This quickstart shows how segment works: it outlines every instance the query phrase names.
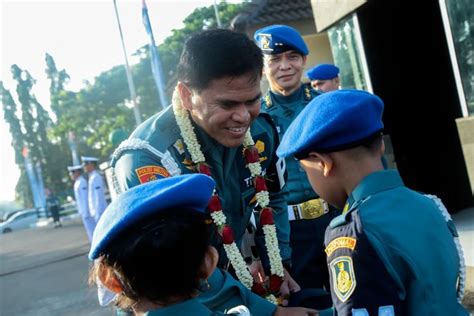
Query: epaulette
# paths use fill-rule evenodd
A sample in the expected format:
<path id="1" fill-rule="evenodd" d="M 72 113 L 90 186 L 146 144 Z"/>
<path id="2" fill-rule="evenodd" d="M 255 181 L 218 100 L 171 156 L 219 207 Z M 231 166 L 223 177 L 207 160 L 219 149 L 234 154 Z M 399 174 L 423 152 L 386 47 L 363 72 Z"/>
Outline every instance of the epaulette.
<path id="1" fill-rule="evenodd" d="M 331 220 L 330 224 L 330 228 L 333 228 L 341 226 L 346 224 L 350 222 L 351 219 L 350 214 L 355 211 L 358 210 L 361 205 L 365 202 L 371 198 L 371 196 L 369 196 L 353 204 L 349 210 Z"/>
<path id="2" fill-rule="evenodd" d="M 320 92 L 315 89 L 311 86 L 311 83 L 304 83 L 303 86 L 303 97 L 305 101 L 310 101 L 315 97 L 321 94 Z"/>
<path id="3" fill-rule="evenodd" d="M 262 95 L 261 102 L 261 108 L 264 110 L 266 110 L 272 107 L 273 106 L 273 102 L 271 96 L 270 91 L 269 89 L 263 97 Z"/>
<path id="4" fill-rule="evenodd" d="M 347 212 L 336 217 L 331 220 L 330 224 L 329 224 L 332 229 L 346 224 L 350 221 L 350 217 L 349 216 L 352 211 L 356 210 L 356 208 L 353 208 Z"/>
<path id="5" fill-rule="evenodd" d="M 178 165 L 168 150 L 162 152 L 158 150 L 152 146 L 146 141 L 138 138 L 129 138 L 121 143 L 117 149 L 113 152 L 112 158 L 111 165 L 114 166 L 116 162 L 123 152 L 131 150 L 146 150 L 159 159 L 160 159 L 163 166 L 172 176 L 179 175 L 181 171 Z"/>

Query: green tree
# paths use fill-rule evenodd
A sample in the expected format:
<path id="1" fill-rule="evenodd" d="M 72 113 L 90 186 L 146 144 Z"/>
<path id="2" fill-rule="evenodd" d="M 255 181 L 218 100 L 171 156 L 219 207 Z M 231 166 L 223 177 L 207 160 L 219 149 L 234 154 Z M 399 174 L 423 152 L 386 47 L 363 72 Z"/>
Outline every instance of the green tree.
<path id="1" fill-rule="evenodd" d="M 45 57 L 47 78 L 50 80 L 50 101 L 52 111 L 56 114 L 57 117 L 61 116 L 62 112 L 58 104 L 58 99 L 62 91 L 64 91 L 64 87 L 70 78 L 66 71 L 63 68 L 60 72 L 57 68 L 54 60 L 52 56 L 46 53 Z"/>
<path id="2" fill-rule="evenodd" d="M 98 75 L 92 83 L 88 83 L 78 92 L 67 91 L 66 87 L 69 77 L 65 69 L 59 70 L 52 56 L 45 54 L 46 74 L 50 81 L 50 94 L 51 108 L 56 117 L 56 122 L 52 121 L 48 113 L 38 102 L 32 93 L 35 81 L 29 73 L 15 65 L 11 68 L 13 77 L 17 82 L 17 94 L 22 114 L 21 119 L 16 116 L 16 107 L 10 94 L 8 114 L 12 136 L 16 141 L 17 164 L 22 167 L 21 147 L 20 143 L 28 146 L 33 161 L 41 163 L 46 186 L 51 187 L 60 193 L 67 179 L 66 167 L 71 161 L 71 154 L 67 143 L 70 132 L 74 134 L 79 155 L 96 156 L 102 161 L 108 161 L 115 147 L 108 138 L 113 130 L 121 129 L 130 132 L 135 126 L 133 112 L 126 105 L 130 99 L 124 65 L 116 66 Z M 163 68 L 164 79 L 169 101 L 176 82 L 176 69 L 185 40 L 193 34 L 202 30 L 217 27 L 213 5 L 197 9 L 184 20 L 184 28 L 176 30 L 158 47 Z M 132 66 L 132 72 L 137 92 L 142 119 L 146 119 L 162 109 L 156 89 L 151 70 L 148 47 L 144 46 L 134 53 L 140 57 L 139 63 Z M 225 28 L 242 7 L 242 4 L 229 4 L 222 1 L 218 6 L 220 18 Z M 24 171 L 17 186 L 17 192 L 29 187 Z"/>
<path id="3" fill-rule="evenodd" d="M 64 165 L 64 159 L 59 158 L 59 150 L 58 145 L 52 142 L 48 137 L 48 131 L 52 125 L 52 121 L 49 114 L 37 100 L 32 91 L 32 87 L 36 83 L 28 71 L 22 69 L 16 65 L 12 65 L 11 69 L 13 77 L 17 82 L 17 87 L 16 91 L 21 108 L 21 129 L 23 137 L 23 143 L 28 149 L 30 159 L 33 164 L 41 166 L 43 182 L 45 186 L 53 189 L 57 192 L 61 190 L 63 186 L 63 181 L 62 172 L 58 169 Z"/>
<path id="4" fill-rule="evenodd" d="M 61 110 L 61 114 L 55 127 L 52 133 L 57 137 L 61 137 L 71 132 L 75 134 L 78 150 L 81 155 L 87 155 L 98 156 L 103 161 L 108 159 L 113 150 L 112 146 L 108 140 L 109 135 L 114 129 L 123 128 L 130 131 L 134 125 L 134 119 L 132 110 L 126 107 L 125 104 L 128 97 L 128 88 L 124 68 L 121 66 L 117 66 L 107 71 L 102 73 L 94 79 L 94 84 L 90 84 L 76 93 L 64 91 L 59 94 L 57 98 L 58 106 Z"/>
<path id="5" fill-rule="evenodd" d="M 158 46 L 162 67 L 164 79 L 166 83 L 167 100 L 170 100 L 176 83 L 176 70 L 185 41 L 192 35 L 203 30 L 208 29 L 217 28 L 214 6 L 210 6 L 195 9 L 183 22 L 184 28 L 172 30 L 172 35 L 166 38 L 162 44 Z M 148 45 L 139 49 L 135 54 L 141 57 L 140 62 L 133 67 L 134 78 L 136 78 L 137 94 L 140 98 L 140 110 L 145 117 L 148 117 L 159 111 L 163 107 L 160 103 L 151 71 Z M 242 10 L 244 4 L 231 4 L 224 2 L 218 4 L 219 17 L 224 28 L 228 26 L 233 18 Z"/>
<path id="6" fill-rule="evenodd" d="M 16 199 L 27 207 L 31 207 L 33 205 L 32 201 L 33 201 L 31 192 L 28 181 L 26 177 L 22 154 L 24 143 L 24 138 L 20 121 L 17 115 L 17 107 L 10 92 L 4 87 L 3 82 L 0 82 L 0 96 L 5 120 L 9 125 L 9 130 L 12 137 L 12 142 L 11 144 L 14 150 L 15 156 L 15 162 L 20 170 L 20 178 L 16 187 Z"/>

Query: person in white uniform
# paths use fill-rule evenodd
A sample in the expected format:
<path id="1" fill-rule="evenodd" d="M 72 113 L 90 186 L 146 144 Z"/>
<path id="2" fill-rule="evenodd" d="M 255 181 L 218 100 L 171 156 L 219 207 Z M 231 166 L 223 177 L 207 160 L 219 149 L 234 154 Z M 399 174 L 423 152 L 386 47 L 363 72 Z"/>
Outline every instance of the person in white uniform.
<path id="1" fill-rule="evenodd" d="M 107 206 L 105 195 L 105 183 L 101 175 L 96 168 L 97 166 L 98 158 L 92 157 L 81 157 L 85 170 L 88 174 L 88 199 L 89 213 L 95 218 L 96 224 L 101 215 Z"/>
<path id="2" fill-rule="evenodd" d="M 74 193 L 75 199 L 79 214 L 81 215 L 84 226 L 88 236 L 89 241 L 91 241 L 96 224 L 95 220 L 89 211 L 88 200 L 88 182 L 86 178 L 83 174 L 83 165 L 75 165 L 73 166 L 68 166 L 68 170 L 71 178 L 74 182 Z"/>

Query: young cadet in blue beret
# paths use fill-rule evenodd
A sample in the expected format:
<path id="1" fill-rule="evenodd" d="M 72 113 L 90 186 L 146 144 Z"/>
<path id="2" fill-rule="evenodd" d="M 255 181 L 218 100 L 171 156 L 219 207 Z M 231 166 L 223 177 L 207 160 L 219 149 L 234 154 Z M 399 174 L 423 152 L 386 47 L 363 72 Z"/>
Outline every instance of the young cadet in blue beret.
<path id="1" fill-rule="evenodd" d="M 340 70 L 337 66 L 330 64 L 319 64 L 312 68 L 305 73 L 311 82 L 312 87 L 321 92 L 327 92 L 337 90 L 340 88 L 340 81 L 339 74 Z"/>
<path id="2" fill-rule="evenodd" d="M 206 209 L 215 186 L 213 179 L 203 174 L 189 174 L 147 183 L 128 190 L 111 203 L 101 217 L 94 232 L 89 258 L 94 261 L 90 274 L 90 281 L 94 284 L 99 281 L 116 294 L 115 304 L 138 315 L 156 316 L 161 315 L 216 315 L 240 310 L 242 315 L 262 315 L 286 315 L 290 314 L 305 315 L 317 312 L 302 308 L 278 308 L 250 291 L 224 271 L 216 268 L 218 257 L 216 249 L 210 245 L 209 215 Z"/>
<path id="3" fill-rule="evenodd" d="M 138 184 L 182 174 L 201 172 L 211 174 L 216 182 L 216 188 L 227 222 L 232 228 L 237 246 L 241 246 L 245 230 L 257 205 L 256 187 L 244 149 L 244 142 L 248 131 L 258 153 L 254 163 L 260 164 L 262 174 L 267 179 L 268 207 L 272 207 L 281 258 L 284 265 L 288 265 L 291 259 L 291 249 L 289 243 L 289 226 L 286 204 L 287 191 L 284 186 L 285 170 L 277 165 L 276 149 L 279 139 L 275 128 L 268 114 L 260 113 L 260 83 L 263 64 L 262 53 L 256 44 L 244 34 L 228 30 L 221 29 L 204 31 L 189 38 L 184 45 L 177 73 L 178 82 L 173 97 L 172 105 L 148 119 L 136 128 L 129 138 L 116 149 L 111 162 L 119 191 L 124 191 Z M 221 241 L 216 232 L 212 240 L 220 255 L 219 268 L 229 267 L 228 260 Z M 283 294 L 298 290 L 298 286 L 286 271 L 281 289 Z M 266 254 L 266 249 L 262 246 L 259 254 Z M 262 231 L 256 238 L 264 240 Z"/>
<path id="4" fill-rule="evenodd" d="M 264 53 L 264 72 L 270 85 L 270 89 L 262 99 L 262 110 L 270 114 L 276 126 L 280 137 L 284 135 L 290 124 L 312 99 L 320 94 L 308 84 L 302 84 L 301 79 L 308 52 L 308 48 L 298 31 L 291 27 L 284 25 L 272 25 L 256 31 L 254 38 Z M 329 288 L 329 278 L 326 263 L 326 256 L 324 252 L 324 232 L 331 219 L 341 213 L 330 208 L 312 189 L 305 172 L 293 157 L 287 157 L 286 164 L 288 175 L 287 185 L 289 192 L 288 201 L 288 214 L 291 226 L 290 239 L 292 250 L 292 276 L 302 288 Z M 326 300 L 330 304 L 329 294 Z"/>
<path id="5" fill-rule="evenodd" d="M 326 231 L 325 243 L 331 279 L 331 292 L 334 305 L 339 315 L 468 315 L 461 303 L 465 278 L 464 260 L 455 227 L 446 209 L 438 198 L 416 192 L 405 187 L 397 170 L 383 170 L 381 159 L 384 148 L 382 136 L 383 125 L 382 121 L 383 103 L 380 98 L 367 92 L 354 90 L 340 90 L 326 93 L 313 100 L 298 116 L 285 134 L 277 152 L 280 157 L 295 156 L 306 171 L 315 190 L 332 205 L 344 209 L 343 214 L 333 220 Z"/>

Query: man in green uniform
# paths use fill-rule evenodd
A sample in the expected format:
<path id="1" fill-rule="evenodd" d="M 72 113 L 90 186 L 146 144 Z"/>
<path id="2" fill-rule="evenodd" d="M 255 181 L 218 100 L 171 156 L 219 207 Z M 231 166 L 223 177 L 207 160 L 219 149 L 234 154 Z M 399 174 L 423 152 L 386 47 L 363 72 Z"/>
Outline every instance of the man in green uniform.
<path id="1" fill-rule="evenodd" d="M 337 66 L 330 64 L 319 64 L 307 71 L 306 74 L 308 78 L 311 82 L 312 87 L 317 90 L 323 93 L 340 89 L 340 79 L 339 74 L 340 70 Z"/>
<path id="2" fill-rule="evenodd" d="M 377 96 L 361 90 L 339 90 L 325 93 L 312 101 L 291 124 L 283 138 L 277 152 L 280 157 L 294 156 L 299 160 L 315 190 L 332 205 L 344 209 L 343 214 L 332 220 L 326 232 L 325 239 L 328 266 L 330 273 L 332 299 L 338 315 L 468 315 L 461 304 L 465 281 L 465 267 L 457 232 L 448 212 L 440 200 L 433 196 L 421 194 L 405 187 L 397 170 L 384 170 L 381 158 L 384 148 L 382 136 L 383 125 L 382 121 L 383 103 Z"/>
<path id="3" fill-rule="evenodd" d="M 227 30 L 209 30 L 193 36 L 186 42 L 178 67 L 178 82 L 173 98 L 173 104 L 140 125 L 115 151 L 112 160 L 117 188 L 122 191 L 141 183 L 182 174 L 200 172 L 212 175 L 216 183 L 216 189 L 227 223 L 233 229 L 235 242 L 239 247 L 246 227 L 250 220 L 257 203 L 266 204 L 274 210 L 273 215 L 278 239 L 279 251 L 284 265 L 290 265 L 291 251 L 289 244 L 289 224 L 287 216 L 286 201 L 287 191 L 283 189 L 285 172 L 283 163 L 277 159 L 275 152 L 278 142 L 278 136 L 269 116 L 260 112 L 260 81 L 263 64 L 261 50 L 243 34 Z M 248 129 L 258 151 L 256 159 L 261 167 L 262 174 L 267 179 L 265 188 L 257 188 L 250 169 L 251 164 L 245 154 L 243 145 Z M 282 296 L 300 288 L 286 271 L 281 288 Z M 228 261 L 220 239 L 216 235 L 213 242 L 220 254 L 220 267 L 228 268 Z M 268 191 L 268 201 L 261 199 L 255 190 Z M 256 238 L 264 239 L 263 233 Z M 267 252 L 263 248 L 261 254 Z"/>
<path id="4" fill-rule="evenodd" d="M 270 89 L 262 99 L 262 110 L 270 114 L 277 127 L 278 134 L 282 137 L 290 124 L 312 99 L 320 95 L 308 84 L 302 84 L 301 79 L 306 61 L 308 49 L 300 34 L 293 28 L 283 25 L 273 25 L 258 30 L 254 36 L 264 54 L 264 72 L 270 85 Z M 302 288 L 324 288 L 329 289 L 329 279 L 324 250 L 324 232 L 331 219 L 337 215 L 337 211 L 329 208 L 326 202 L 319 198 L 313 191 L 304 171 L 293 157 L 287 157 L 286 162 L 288 176 L 287 185 L 289 193 L 288 200 L 288 215 L 291 226 L 291 233 L 290 238 L 292 250 L 292 275 Z M 329 294 L 326 298 L 330 305 Z"/>

